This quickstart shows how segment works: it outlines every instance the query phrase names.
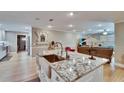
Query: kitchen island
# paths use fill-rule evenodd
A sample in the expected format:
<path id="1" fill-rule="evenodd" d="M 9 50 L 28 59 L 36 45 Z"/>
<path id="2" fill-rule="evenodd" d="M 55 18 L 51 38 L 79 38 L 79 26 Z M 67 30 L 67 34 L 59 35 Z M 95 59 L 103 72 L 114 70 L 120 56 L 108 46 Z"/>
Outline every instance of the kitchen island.
<path id="1" fill-rule="evenodd" d="M 47 54 L 44 53 L 43 55 L 37 55 L 37 63 L 38 61 L 41 69 L 40 70 L 42 74 L 44 73 L 46 78 L 46 75 L 48 80 L 45 81 L 62 82 L 102 82 L 103 80 L 103 66 L 106 62 L 107 64 L 108 59 L 98 57 L 94 57 L 97 59 L 95 60 L 93 60 L 89 59 L 89 55 L 79 53 L 75 52 L 70 52 L 68 53 L 70 57 L 67 61 L 65 58 L 65 55 L 61 56 L 59 55 L 58 57 L 58 53 L 53 51 L 48 53 L 48 51 L 46 52 Z M 43 77 L 42 76 L 44 75 L 39 75 L 39 76 L 42 82 Z M 56 59 L 56 60 L 53 59 L 57 58 Z M 59 59 L 60 57 L 60 61 Z"/>

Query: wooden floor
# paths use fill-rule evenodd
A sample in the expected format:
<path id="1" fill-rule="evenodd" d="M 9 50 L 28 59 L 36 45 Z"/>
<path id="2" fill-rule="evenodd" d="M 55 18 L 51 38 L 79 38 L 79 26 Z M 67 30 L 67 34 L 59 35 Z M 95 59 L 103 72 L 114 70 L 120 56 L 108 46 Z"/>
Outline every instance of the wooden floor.
<path id="1" fill-rule="evenodd" d="M 37 78 L 36 70 L 36 66 L 35 61 L 36 59 L 29 56 L 28 56 L 26 52 L 22 52 L 17 54 L 16 53 L 10 54 L 13 56 L 9 61 L 3 62 L 1 63 L 0 61 L 0 82 L 20 82 L 29 81 L 33 82 L 37 81 L 35 82 L 40 81 Z M 104 81 L 109 82 L 123 82 L 124 80 L 124 70 L 123 68 L 115 67 L 114 69 L 114 64 L 110 65 L 111 64 L 105 64 L 104 67 Z"/>
<path id="2" fill-rule="evenodd" d="M 108 64 L 105 64 L 104 67 L 104 81 L 109 82 L 124 82 L 124 68 L 116 67 L 114 68 L 110 66 L 112 65 Z"/>
<path id="3" fill-rule="evenodd" d="M 28 56 L 26 52 L 21 52 L 17 54 L 15 53 L 11 54 L 13 57 L 8 61 L 4 62 L 0 62 L 0 82 L 18 82 L 25 81 L 29 81 L 36 78 L 37 77 L 36 70 L 35 58 L 33 58 L 29 56 Z"/>

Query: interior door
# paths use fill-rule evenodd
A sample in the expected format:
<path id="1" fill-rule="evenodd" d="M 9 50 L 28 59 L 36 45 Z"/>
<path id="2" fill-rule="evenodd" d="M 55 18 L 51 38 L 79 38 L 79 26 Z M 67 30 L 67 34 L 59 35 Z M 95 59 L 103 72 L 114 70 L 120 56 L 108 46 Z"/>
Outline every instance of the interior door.
<path id="1" fill-rule="evenodd" d="M 17 35 L 17 52 L 24 51 L 26 50 L 26 36 L 24 35 Z"/>

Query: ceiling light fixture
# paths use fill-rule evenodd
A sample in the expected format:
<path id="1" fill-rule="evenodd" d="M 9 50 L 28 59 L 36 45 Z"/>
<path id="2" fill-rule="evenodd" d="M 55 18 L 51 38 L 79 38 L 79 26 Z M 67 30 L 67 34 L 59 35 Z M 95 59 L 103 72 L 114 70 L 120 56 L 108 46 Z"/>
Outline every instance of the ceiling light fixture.
<path id="1" fill-rule="evenodd" d="M 69 15 L 72 16 L 75 14 L 72 12 L 70 12 Z"/>
<path id="2" fill-rule="evenodd" d="M 53 26 L 52 25 L 48 25 L 48 28 L 52 28 Z"/>
<path id="3" fill-rule="evenodd" d="M 109 34 L 108 33 L 108 31 L 107 33 L 105 29 L 102 34 L 105 35 Z"/>
<path id="4" fill-rule="evenodd" d="M 103 35 L 107 35 L 108 33 L 107 32 L 103 32 Z"/>
<path id="5" fill-rule="evenodd" d="M 69 27 L 73 27 L 73 25 L 71 24 L 69 25 L 67 26 Z"/>

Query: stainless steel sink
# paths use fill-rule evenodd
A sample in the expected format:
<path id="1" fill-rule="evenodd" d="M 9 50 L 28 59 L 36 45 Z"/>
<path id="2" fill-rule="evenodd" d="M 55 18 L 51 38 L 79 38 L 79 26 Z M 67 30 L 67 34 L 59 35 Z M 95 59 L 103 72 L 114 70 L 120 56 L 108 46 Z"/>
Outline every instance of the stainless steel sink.
<path id="1" fill-rule="evenodd" d="M 50 54 L 52 55 L 44 55 L 43 57 L 48 61 L 51 63 L 58 62 L 66 59 L 62 57 L 54 54 Z"/>

